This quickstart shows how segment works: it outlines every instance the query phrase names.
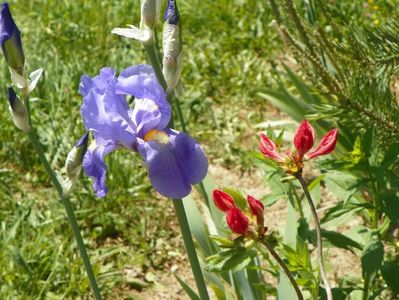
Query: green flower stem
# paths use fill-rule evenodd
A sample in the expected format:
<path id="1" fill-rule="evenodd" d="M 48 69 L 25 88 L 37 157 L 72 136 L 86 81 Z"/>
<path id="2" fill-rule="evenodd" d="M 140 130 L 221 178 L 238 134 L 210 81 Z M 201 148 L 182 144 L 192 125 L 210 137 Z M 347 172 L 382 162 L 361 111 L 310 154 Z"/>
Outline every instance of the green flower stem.
<path id="1" fill-rule="evenodd" d="M 166 92 L 167 88 L 167 84 L 163 75 L 162 70 L 161 64 L 158 58 L 156 46 L 157 45 L 153 42 L 148 44 L 144 44 L 144 46 L 147 52 L 149 60 L 154 70 L 156 76 L 160 84 L 164 89 Z M 169 98 L 168 97 L 169 102 L 171 102 Z"/>
<path id="2" fill-rule="evenodd" d="M 194 277 L 200 296 L 201 300 L 209 300 L 209 297 L 205 282 L 191 233 L 183 204 L 182 199 L 172 199 L 178 221 L 189 260 Z M 167 85 L 164 77 L 159 59 L 158 60 L 156 45 L 153 43 L 144 45 L 147 52 L 149 60 L 154 70 L 156 76 L 159 82 L 166 92 L 167 90 Z M 172 93 L 168 93 L 168 100 L 172 107 L 175 106 L 177 110 L 177 114 L 182 116 L 178 101 L 173 101 L 173 97 Z M 168 126 L 173 128 L 174 124 L 173 117 L 172 117 Z M 183 119 L 182 126 L 186 127 Z M 178 118 L 182 121 L 182 119 Z"/>
<path id="3" fill-rule="evenodd" d="M 302 300 L 304 299 L 300 289 L 295 280 L 292 274 L 288 268 L 287 266 L 274 249 L 268 242 L 268 241 L 264 239 L 263 238 L 262 243 L 267 249 L 277 262 L 284 271 L 291 283 L 294 288 L 298 298 L 298 300 Z"/>
<path id="4" fill-rule="evenodd" d="M 326 290 L 327 300 L 333 300 L 331 289 L 325 270 L 323 260 L 322 240 L 321 233 L 321 229 L 320 224 L 314 204 L 308 189 L 301 175 L 302 174 L 297 174 L 296 177 L 300 183 L 306 197 L 311 210 L 312 214 L 315 224 L 317 240 L 317 245 L 318 259 L 321 276 L 323 281 L 325 290 Z"/>
<path id="5" fill-rule="evenodd" d="M 57 191 L 66 210 L 67 216 L 73 232 L 87 273 L 91 286 L 94 295 L 96 300 L 100 300 L 102 299 L 100 291 L 96 281 L 88 255 L 80 231 L 73 209 L 72 205 L 68 197 L 63 195 L 63 188 L 45 156 L 42 148 L 35 131 L 31 130 L 28 135 L 38 155 L 50 178 Z"/>
<path id="6" fill-rule="evenodd" d="M 176 214 L 180 227 L 184 242 L 186 250 L 190 263 L 201 300 L 210 300 L 208 293 L 202 272 L 198 259 L 193 241 L 190 230 L 183 204 L 182 199 L 172 199 Z"/>

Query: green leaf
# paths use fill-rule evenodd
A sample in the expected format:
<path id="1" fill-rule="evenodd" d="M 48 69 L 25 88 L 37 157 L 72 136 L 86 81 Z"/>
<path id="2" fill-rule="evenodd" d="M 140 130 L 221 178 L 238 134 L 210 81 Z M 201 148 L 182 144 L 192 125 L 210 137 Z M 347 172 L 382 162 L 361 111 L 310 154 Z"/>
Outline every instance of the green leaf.
<path id="1" fill-rule="evenodd" d="M 343 202 L 345 201 L 340 201 L 337 205 L 327 211 L 327 212 L 323 217 L 320 222 L 322 224 L 335 220 L 336 221 L 341 217 L 346 214 L 349 214 L 348 218 L 352 218 L 354 214 L 359 212 L 364 209 L 372 209 L 373 207 L 371 204 L 367 203 L 357 203 L 349 201 L 345 203 Z M 337 222 L 333 224 L 336 225 Z"/>
<path id="2" fill-rule="evenodd" d="M 271 90 L 267 90 L 262 93 L 258 93 L 259 96 L 267 100 L 280 109 L 289 115 L 295 120 L 299 122 L 303 120 L 304 115 L 306 114 L 306 109 L 302 106 L 304 106 L 303 102 L 293 97 L 287 92 L 277 91 Z"/>
<path id="3" fill-rule="evenodd" d="M 209 236 L 210 238 L 211 239 L 215 241 L 220 247 L 229 248 L 231 248 L 235 246 L 235 242 L 230 239 L 224 237 L 216 236 Z"/>
<path id="4" fill-rule="evenodd" d="M 395 294 L 399 294 L 399 264 L 391 261 L 384 261 L 384 262 L 381 268 L 381 272 L 384 279 L 388 286 Z"/>
<path id="5" fill-rule="evenodd" d="M 360 244 L 348 237 L 340 233 L 334 231 L 322 230 L 322 237 L 324 238 L 334 246 L 340 248 L 348 250 L 353 252 L 353 251 L 352 247 L 357 249 L 362 250 L 362 248 Z"/>
<path id="6" fill-rule="evenodd" d="M 358 190 L 362 186 L 359 186 L 359 179 L 355 176 L 344 172 L 338 171 L 330 171 L 327 175 L 324 180 L 329 190 L 334 191 L 334 195 L 338 197 L 346 203 L 351 197 L 353 197 Z"/>
<path id="7" fill-rule="evenodd" d="M 193 198 L 190 195 L 183 199 L 184 210 L 185 209 L 190 229 L 195 239 L 200 245 L 202 250 L 206 256 L 211 255 L 214 251 L 214 247 L 211 241 L 208 236 L 209 235 L 207 229 L 202 220 L 200 212 Z"/>
<path id="8" fill-rule="evenodd" d="M 248 250 L 242 247 L 236 248 L 227 250 L 223 250 L 218 253 L 207 258 L 208 263 L 205 267 L 206 270 L 212 272 L 224 272 L 232 270 L 233 271 L 238 271 L 243 269 L 251 263 L 251 259 L 256 256 L 256 252 L 253 250 Z"/>
<path id="9" fill-rule="evenodd" d="M 278 285 L 277 287 L 277 291 L 278 299 L 282 299 L 280 300 L 287 299 L 297 299 L 297 296 L 295 290 L 291 284 L 288 278 L 285 274 L 284 272 L 280 272 L 279 277 Z"/>
<path id="10" fill-rule="evenodd" d="M 13 258 L 16 263 L 30 276 L 32 275 L 31 269 L 30 268 L 28 264 L 22 255 L 17 247 L 9 246 L 9 247 L 12 252 Z"/>
<path id="11" fill-rule="evenodd" d="M 298 225 L 298 221 L 297 223 L 298 218 L 297 213 L 291 201 L 288 202 L 287 212 L 286 225 L 284 230 L 283 241 L 284 244 L 290 246 L 290 247 L 295 249 L 296 247 L 297 239 Z"/>
<path id="12" fill-rule="evenodd" d="M 388 168 L 394 164 L 395 162 L 399 160 L 399 144 L 393 144 L 395 145 L 391 145 L 385 153 L 384 158 L 381 164 L 381 167 L 384 168 Z"/>
<path id="13" fill-rule="evenodd" d="M 175 277 L 191 300 L 200 300 L 200 297 L 183 281 L 180 277 L 175 274 L 174 275 Z"/>
<path id="14" fill-rule="evenodd" d="M 263 289 L 260 287 L 263 287 L 265 283 L 263 279 L 262 273 L 261 270 L 261 264 L 258 257 L 254 257 L 251 262 L 246 269 L 248 280 L 253 288 L 254 293 L 256 293 L 258 299 L 265 299 L 265 293 Z"/>
<path id="15" fill-rule="evenodd" d="M 236 286 L 237 298 L 240 300 L 253 300 L 257 299 L 262 300 L 262 299 L 257 298 L 255 289 L 249 284 L 248 277 L 244 270 L 232 274 L 233 275 L 234 281 L 235 288 Z"/>
<path id="16" fill-rule="evenodd" d="M 383 261 L 384 252 L 384 248 L 382 243 L 379 239 L 377 235 L 372 233 L 362 253 L 361 257 L 361 261 L 363 277 L 366 281 L 374 278 L 380 268 Z"/>
<path id="17" fill-rule="evenodd" d="M 383 193 L 378 195 L 382 205 L 382 209 L 389 218 L 393 223 L 398 223 L 399 221 L 399 197 L 394 194 Z"/>
<path id="18" fill-rule="evenodd" d="M 223 188 L 223 191 L 229 194 L 234 200 L 237 207 L 244 211 L 247 210 L 247 201 L 243 194 L 239 190 L 231 188 Z"/>
<path id="19" fill-rule="evenodd" d="M 300 77 L 299 77 L 295 74 L 285 65 L 283 65 L 286 71 L 288 76 L 292 82 L 293 82 L 299 93 L 302 99 L 303 99 L 308 103 L 317 104 L 321 104 L 321 99 L 313 95 L 312 94 L 310 90 Z"/>
<path id="20" fill-rule="evenodd" d="M 325 178 L 325 175 L 323 174 L 319 176 L 311 182 L 308 186 L 309 193 L 310 192 L 311 192 L 315 187 L 319 185 L 321 181 Z"/>

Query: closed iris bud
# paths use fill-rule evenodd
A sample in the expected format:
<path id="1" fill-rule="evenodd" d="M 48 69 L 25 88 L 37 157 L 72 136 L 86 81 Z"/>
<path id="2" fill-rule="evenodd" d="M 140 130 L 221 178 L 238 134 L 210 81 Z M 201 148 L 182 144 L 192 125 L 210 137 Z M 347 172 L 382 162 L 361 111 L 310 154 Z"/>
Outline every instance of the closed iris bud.
<path id="1" fill-rule="evenodd" d="M 163 41 L 163 72 L 167 86 L 169 91 L 173 90 L 177 85 L 179 81 L 182 67 L 182 39 L 180 21 L 180 15 L 175 0 L 168 0 L 164 16 Z"/>
<path id="2" fill-rule="evenodd" d="M 83 158 L 87 150 L 88 146 L 88 141 L 89 133 L 85 133 L 79 140 L 69 153 L 68 153 L 65 164 L 67 176 L 69 180 L 74 180 L 79 174 L 81 170 Z"/>
<path id="3" fill-rule="evenodd" d="M 160 12 L 161 4 L 161 0 L 141 0 L 141 27 L 143 27 L 143 25 L 149 29 L 153 30 L 155 26 L 158 21 Z"/>
<path id="4" fill-rule="evenodd" d="M 20 36 L 20 32 L 15 23 L 12 16 L 7 2 L 3 2 L 1 10 L 0 23 L 0 42 L 3 53 L 7 63 L 15 72 L 22 76 L 24 68 L 25 63 L 25 59 Z"/>
<path id="5" fill-rule="evenodd" d="M 8 93 L 9 107 L 13 121 L 16 127 L 21 130 L 27 133 L 31 131 L 31 128 L 29 118 L 29 113 L 26 107 L 22 101 L 18 98 L 15 92 L 12 87 L 8 87 Z"/>
<path id="6" fill-rule="evenodd" d="M 217 208 L 224 212 L 227 212 L 231 209 L 235 207 L 235 203 L 233 198 L 228 194 L 220 190 L 217 190 L 217 189 L 213 191 L 213 199 L 215 204 Z"/>
<path id="7" fill-rule="evenodd" d="M 304 120 L 300 125 L 297 130 L 294 137 L 294 143 L 295 147 L 297 150 L 297 158 L 300 162 L 302 160 L 304 156 L 313 146 L 315 138 L 315 133 L 313 128 L 307 120 Z"/>
<path id="8" fill-rule="evenodd" d="M 264 207 L 263 203 L 259 200 L 249 195 L 247 197 L 247 201 L 249 205 L 251 211 L 254 216 L 256 217 L 258 226 L 259 226 L 263 228 L 264 226 Z"/>
<path id="9" fill-rule="evenodd" d="M 244 235 L 248 232 L 249 224 L 249 220 L 242 211 L 238 208 L 235 207 L 233 208 L 227 212 L 226 219 L 228 225 L 232 232 L 237 234 Z"/>

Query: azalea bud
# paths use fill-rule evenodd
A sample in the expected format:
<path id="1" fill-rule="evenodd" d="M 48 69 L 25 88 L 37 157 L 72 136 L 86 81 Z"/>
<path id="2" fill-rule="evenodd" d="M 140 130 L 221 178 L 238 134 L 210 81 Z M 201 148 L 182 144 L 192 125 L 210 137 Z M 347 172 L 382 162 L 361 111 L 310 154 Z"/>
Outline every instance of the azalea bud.
<path id="1" fill-rule="evenodd" d="M 68 154 L 66 160 L 65 164 L 67 176 L 69 180 L 73 181 L 79 174 L 81 170 L 83 158 L 87 150 L 88 146 L 88 141 L 89 133 L 86 133 L 86 134 L 82 136 L 76 144 Z"/>
<path id="2" fill-rule="evenodd" d="M 249 226 L 249 220 L 239 208 L 233 207 L 235 208 L 233 208 L 227 212 L 226 219 L 227 223 L 229 227 L 232 231 L 234 233 L 244 235 L 247 233 Z"/>
<path id="3" fill-rule="evenodd" d="M 163 40 L 163 50 L 164 54 L 163 59 L 163 73 L 167 84 L 168 90 L 173 90 L 179 82 L 182 65 L 182 40 L 180 24 L 180 17 L 178 9 L 175 0 L 168 0 L 166 8 L 164 17 Z"/>
<path id="4" fill-rule="evenodd" d="M 161 0 L 141 0 L 141 27 L 145 26 L 150 29 L 153 30 L 159 18 L 159 16 L 161 5 Z"/>
<path id="5" fill-rule="evenodd" d="M 307 120 L 304 120 L 300 125 L 297 130 L 295 134 L 294 140 L 294 144 L 297 150 L 297 158 L 298 160 L 302 160 L 303 156 L 312 148 L 314 143 L 315 137 L 314 129 L 313 128 Z"/>
<path id="6" fill-rule="evenodd" d="M 22 101 L 16 96 L 15 92 L 12 87 L 8 87 L 8 93 L 9 107 L 13 121 L 17 128 L 27 133 L 31 130 L 31 128 L 29 118 L 29 113 L 26 107 Z"/>
<path id="7" fill-rule="evenodd" d="M 276 144 L 264 134 L 262 133 L 260 136 L 259 149 L 265 156 L 278 162 L 280 162 L 284 160 L 284 156 L 281 155 L 278 151 Z"/>
<path id="8" fill-rule="evenodd" d="M 220 190 L 217 190 L 217 189 L 213 191 L 213 199 L 215 204 L 217 208 L 224 212 L 228 212 L 230 210 L 235 207 L 235 203 L 233 198 L 228 194 Z"/>
<path id="9" fill-rule="evenodd" d="M 321 140 L 319 144 L 316 148 L 316 149 L 310 152 L 306 157 L 309 159 L 311 159 L 318 156 L 325 155 L 331 153 L 334 149 L 337 141 L 338 133 L 338 129 L 333 129 L 327 133 Z"/>
<path id="10" fill-rule="evenodd" d="M 23 71 L 25 63 L 25 59 L 20 36 L 20 32 L 15 23 L 10 12 L 9 7 L 7 2 L 3 2 L 1 10 L 0 23 L 0 41 L 2 50 L 7 63 L 11 68 L 19 74 L 23 76 Z"/>
<path id="11" fill-rule="evenodd" d="M 264 207 L 263 203 L 259 200 L 249 195 L 248 194 L 247 199 L 251 211 L 254 216 L 255 216 L 257 220 L 257 224 L 262 227 L 264 226 Z"/>

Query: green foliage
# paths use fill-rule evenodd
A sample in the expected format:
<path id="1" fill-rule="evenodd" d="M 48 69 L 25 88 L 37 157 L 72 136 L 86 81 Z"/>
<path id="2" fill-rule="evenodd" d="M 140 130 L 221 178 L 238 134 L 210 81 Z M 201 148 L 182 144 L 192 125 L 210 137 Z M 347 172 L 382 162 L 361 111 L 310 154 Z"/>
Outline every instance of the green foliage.
<path id="1" fill-rule="evenodd" d="M 364 249 L 362 253 L 361 260 L 362 264 L 363 276 L 365 280 L 370 280 L 374 278 L 381 266 L 383 261 L 384 251 L 382 242 L 379 240 L 377 235 L 372 234 Z"/>
<path id="2" fill-rule="evenodd" d="M 265 88 L 258 94 L 299 122 L 305 117 L 313 121 L 317 132 L 324 132 L 333 127 L 339 127 L 339 139 L 333 160 L 321 160 L 318 164 L 324 175 L 322 183 L 339 201 L 325 213 L 322 219 L 324 239 L 333 245 L 347 249 L 362 255 L 363 285 L 358 282 L 352 287 L 363 290 L 363 299 L 373 299 L 386 292 L 382 280 L 393 280 L 380 269 L 385 256 L 397 258 L 394 242 L 398 217 L 398 167 L 399 109 L 397 92 L 398 64 L 397 54 L 399 49 L 398 26 L 394 21 L 397 14 L 396 1 L 377 2 L 369 1 L 363 8 L 345 1 L 329 3 L 317 0 L 313 1 L 270 0 L 276 23 L 276 27 L 295 60 L 289 64 L 274 63 L 275 88 Z M 352 229 L 344 233 L 335 231 L 353 218 L 361 220 L 363 226 L 361 230 Z M 307 228 L 299 226 L 300 236 L 311 241 L 312 237 Z M 346 295 L 358 293 L 353 290 L 345 290 Z"/>

